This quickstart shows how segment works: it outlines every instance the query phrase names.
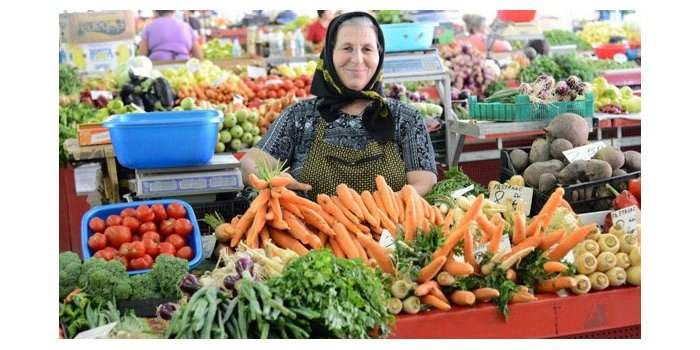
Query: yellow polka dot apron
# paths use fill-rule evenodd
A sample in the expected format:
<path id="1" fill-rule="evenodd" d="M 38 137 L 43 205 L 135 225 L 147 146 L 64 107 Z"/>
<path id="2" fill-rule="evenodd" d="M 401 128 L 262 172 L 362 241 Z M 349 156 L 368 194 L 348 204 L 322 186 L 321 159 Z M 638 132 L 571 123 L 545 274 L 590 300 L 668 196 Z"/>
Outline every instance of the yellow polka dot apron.
<path id="1" fill-rule="evenodd" d="M 305 161 L 298 181 L 311 185 L 313 189 L 307 193 L 308 197 L 315 200 L 316 196 L 321 193 L 332 195 L 336 194 L 336 186 L 343 182 L 360 193 L 365 190 L 372 192 L 376 189 L 375 180 L 376 176 L 383 175 L 387 183 L 395 191 L 399 191 L 406 183 L 406 173 L 404 163 L 399 154 L 398 146 L 393 142 L 388 142 L 381 144 L 375 141 L 368 142 L 365 148 L 357 150 L 328 143 L 324 141 L 326 122 L 321 118 L 317 132 L 308 156 Z"/>

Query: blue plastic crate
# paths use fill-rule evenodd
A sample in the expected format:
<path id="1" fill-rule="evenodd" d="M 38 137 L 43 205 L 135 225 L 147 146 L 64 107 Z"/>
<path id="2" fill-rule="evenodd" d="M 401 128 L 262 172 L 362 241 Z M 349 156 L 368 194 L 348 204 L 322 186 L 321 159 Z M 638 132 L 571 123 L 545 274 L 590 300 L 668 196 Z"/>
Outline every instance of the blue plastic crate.
<path id="1" fill-rule="evenodd" d="M 187 238 L 187 244 L 193 249 L 193 257 L 188 264 L 190 270 L 200 264 L 203 258 L 203 250 L 200 231 L 197 219 L 193 209 L 189 204 L 184 201 L 173 199 L 142 201 L 114 204 L 96 207 L 91 209 L 82 216 L 81 225 L 81 241 L 83 260 L 87 260 L 91 258 L 95 252 L 92 252 L 88 245 L 88 239 L 93 233 L 89 228 L 89 221 L 94 217 L 98 217 L 104 220 L 110 215 L 119 215 L 123 209 L 130 208 L 136 208 L 141 205 L 146 205 L 151 206 L 154 204 L 159 203 L 166 207 L 169 203 L 180 203 L 187 210 L 187 218 L 192 224 L 193 229 Z M 129 276 L 148 272 L 152 269 L 136 270 L 128 271 Z"/>
<path id="2" fill-rule="evenodd" d="M 149 169 L 206 165 L 213 156 L 218 137 L 218 125 L 224 120 L 221 111 L 215 110 L 193 110 L 189 111 L 155 112 L 122 114 L 112 116 L 103 122 L 103 126 L 109 129 L 115 155 L 120 164 L 127 168 L 138 169 Z"/>
<path id="3" fill-rule="evenodd" d="M 385 52 L 393 52 L 419 50 L 424 50 L 430 48 L 432 44 L 435 28 L 437 24 L 433 22 L 420 22 L 418 23 L 404 23 L 380 25 L 382 31 L 384 35 L 385 47 Z"/>

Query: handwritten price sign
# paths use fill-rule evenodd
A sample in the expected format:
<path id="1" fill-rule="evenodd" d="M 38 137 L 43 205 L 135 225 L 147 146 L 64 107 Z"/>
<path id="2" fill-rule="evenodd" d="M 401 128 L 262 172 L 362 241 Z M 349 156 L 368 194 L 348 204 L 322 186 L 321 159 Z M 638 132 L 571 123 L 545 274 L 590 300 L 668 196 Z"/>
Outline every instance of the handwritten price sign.
<path id="1" fill-rule="evenodd" d="M 514 186 L 506 184 L 498 184 L 493 186 L 492 190 L 490 193 L 489 199 L 494 202 L 500 204 L 505 202 L 508 198 L 512 199 L 512 204 L 514 209 L 517 209 L 518 203 L 522 202 L 525 216 L 530 214 L 533 193 L 533 189 L 528 187 Z"/>
<path id="2" fill-rule="evenodd" d="M 635 234 L 638 224 L 641 224 L 641 213 L 640 209 L 635 206 L 631 206 L 612 212 L 612 221 L 613 225 L 620 224 L 623 228 L 625 233 L 631 234 Z"/>
<path id="3" fill-rule="evenodd" d="M 563 154 L 570 163 L 579 160 L 589 160 L 601 149 L 605 147 L 605 144 L 602 142 L 595 142 L 590 144 L 570 149 L 562 152 Z"/>

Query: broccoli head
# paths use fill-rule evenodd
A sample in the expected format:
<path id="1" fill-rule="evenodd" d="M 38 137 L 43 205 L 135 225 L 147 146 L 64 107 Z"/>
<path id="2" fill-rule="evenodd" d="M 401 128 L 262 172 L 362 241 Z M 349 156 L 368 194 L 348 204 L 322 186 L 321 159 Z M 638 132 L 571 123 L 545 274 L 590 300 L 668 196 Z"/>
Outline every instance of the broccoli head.
<path id="1" fill-rule="evenodd" d="M 80 280 L 80 286 L 98 305 L 114 299 L 125 299 L 129 297 L 131 290 L 127 272 L 123 264 L 116 260 L 108 261 L 98 258 L 88 259 L 83 265 Z"/>
<path id="2" fill-rule="evenodd" d="M 71 252 L 64 252 L 59 255 L 59 301 L 63 301 L 70 292 L 79 287 L 79 280 L 81 273 L 82 262 L 78 254 Z"/>
<path id="3" fill-rule="evenodd" d="M 153 276 L 159 287 L 160 292 L 164 298 L 177 298 L 181 295 L 178 286 L 180 280 L 189 272 L 188 261 L 183 259 L 168 255 L 159 255 L 156 260 L 151 273 Z"/>
<path id="4" fill-rule="evenodd" d="M 145 274 L 138 275 L 130 277 L 130 281 L 132 292 L 131 298 L 136 300 L 151 299 L 156 299 L 163 298 L 159 291 L 159 286 L 157 282 L 153 277 L 152 273 L 147 273 Z"/>

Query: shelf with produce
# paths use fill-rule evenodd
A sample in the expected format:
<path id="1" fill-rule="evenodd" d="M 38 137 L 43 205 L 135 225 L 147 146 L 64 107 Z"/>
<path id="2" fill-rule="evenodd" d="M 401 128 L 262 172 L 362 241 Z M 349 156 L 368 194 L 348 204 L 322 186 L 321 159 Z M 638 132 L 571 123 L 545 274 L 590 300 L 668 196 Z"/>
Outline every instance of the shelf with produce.
<path id="1" fill-rule="evenodd" d="M 606 79 L 608 83 L 617 86 L 634 86 L 641 85 L 641 67 L 636 68 L 621 69 L 611 70 L 605 70 L 600 74 Z"/>
<path id="2" fill-rule="evenodd" d="M 538 301 L 510 306 L 512 312 L 507 322 L 496 311 L 496 305 L 482 304 L 475 307 L 458 307 L 448 312 L 432 311 L 415 315 L 399 315 L 390 338 L 542 338 L 567 337 L 625 327 L 641 325 L 641 287 L 625 287 L 586 294 L 578 296 L 560 297 L 554 294 L 536 294 Z"/>

